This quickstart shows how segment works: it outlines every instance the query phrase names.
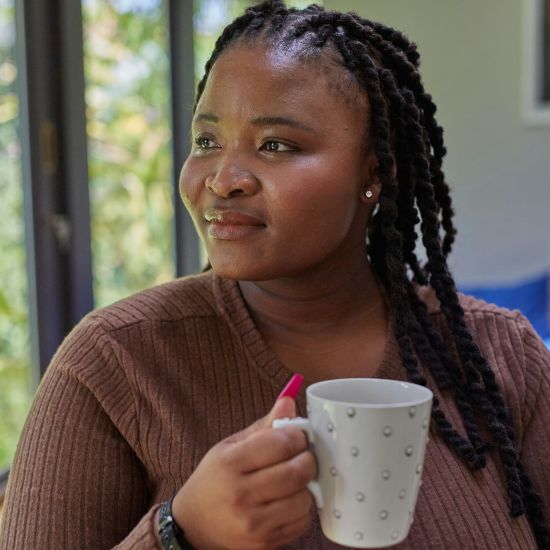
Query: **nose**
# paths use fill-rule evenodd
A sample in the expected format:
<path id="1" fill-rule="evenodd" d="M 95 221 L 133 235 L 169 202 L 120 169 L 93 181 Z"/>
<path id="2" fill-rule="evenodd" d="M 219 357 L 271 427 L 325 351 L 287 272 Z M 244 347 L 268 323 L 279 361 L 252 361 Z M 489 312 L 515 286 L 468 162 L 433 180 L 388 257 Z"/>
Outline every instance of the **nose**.
<path id="1" fill-rule="evenodd" d="M 206 177 L 205 184 L 206 188 L 220 197 L 225 198 L 229 198 L 242 195 L 245 196 L 254 194 L 259 189 L 259 181 L 251 171 L 235 163 L 225 162 L 218 167 L 216 172 Z"/>

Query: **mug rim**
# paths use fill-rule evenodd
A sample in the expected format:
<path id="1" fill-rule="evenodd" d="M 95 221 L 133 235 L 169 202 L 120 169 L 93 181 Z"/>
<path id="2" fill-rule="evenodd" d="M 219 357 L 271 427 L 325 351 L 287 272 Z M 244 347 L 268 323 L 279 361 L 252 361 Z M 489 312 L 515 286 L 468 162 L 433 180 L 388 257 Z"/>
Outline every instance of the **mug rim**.
<path id="1" fill-rule="evenodd" d="M 307 396 L 315 399 L 325 401 L 339 405 L 350 406 L 361 408 L 376 409 L 380 408 L 382 409 L 407 407 L 421 405 L 433 400 L 433 392 L 427 387 L 407 381 L 375 378 L 359 378 L 340 378 L 320 381 L 312 384 L 306 388 L 306 392 Z M 350 401 L 344 401 L 325 397 L 315 394 L 316 389 L 336 383 L 342 383 L 346 384 L 355 383 L 362 383 L 367 382 L 371 384 L 389 385 L 394 386 L 397 384 L 403 386 L 412 387 L 423 395 L 409 401 L 405 401 L 396 403 L 365 403 Z"/>

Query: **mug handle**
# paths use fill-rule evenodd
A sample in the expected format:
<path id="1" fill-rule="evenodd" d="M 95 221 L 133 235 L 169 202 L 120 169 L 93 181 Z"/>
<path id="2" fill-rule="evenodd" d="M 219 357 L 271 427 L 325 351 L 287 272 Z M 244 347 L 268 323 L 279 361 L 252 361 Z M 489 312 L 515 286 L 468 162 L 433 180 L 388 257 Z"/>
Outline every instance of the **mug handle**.
<path id="1" fill-rule="evenodd" d="M 275 429 L 291 426 L 297 427 L 304 431 L 310 444 L 314 444 L 314 432 L 310 420 L 306 418 L 301 417 L 287 418 L 274 419 L 272 426 Z M 317 480 L 312 480 L 307 484 L 308 489 L 314 497 L 317 508 L 323 508 L 323 499 L 320 485 Z"/>

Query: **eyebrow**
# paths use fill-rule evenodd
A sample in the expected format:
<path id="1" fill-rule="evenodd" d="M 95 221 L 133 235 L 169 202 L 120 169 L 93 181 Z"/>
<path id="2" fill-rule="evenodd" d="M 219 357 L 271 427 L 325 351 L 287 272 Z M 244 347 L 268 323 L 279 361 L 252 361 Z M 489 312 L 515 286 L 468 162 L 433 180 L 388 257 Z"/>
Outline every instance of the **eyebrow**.
<path id="1" fill-rule="evenodd" d="M 262 117 L 257 117 L 251 120 L 251 123 L 256 126 L 287 126 L 311 132 L 315 131 L 313 128 L 292 118 L 279 116 L 260 116 Z M 196 115 L 194 121 L 197 122 L 203 121 L 216 123 L 219 122 L 219 117 L 212 113 L 204 112 L 206 113 L 200 113 Z"/>
<path id="2" fill-rule="evenodd" d="M 207 113 L 200 113 L 194 117 L 194 122 L 206 121 L 207 122 L 215 122 L 215 123 L 219 122 L 219 118 L 215 115 L 211 113 L 205 112 Z"/>
<path id="3" fill-rule="evenodd" d="M 287 126 L 308 131 L 310 132 L 314 132 L 313 128 L 305 124 L 294 119 L 288 117 L 274 116 L 266 116 L 262 117 L 257 117 L 252 120 L 252 124 L 259 126 L 276 126 L 280 125 Z"/>

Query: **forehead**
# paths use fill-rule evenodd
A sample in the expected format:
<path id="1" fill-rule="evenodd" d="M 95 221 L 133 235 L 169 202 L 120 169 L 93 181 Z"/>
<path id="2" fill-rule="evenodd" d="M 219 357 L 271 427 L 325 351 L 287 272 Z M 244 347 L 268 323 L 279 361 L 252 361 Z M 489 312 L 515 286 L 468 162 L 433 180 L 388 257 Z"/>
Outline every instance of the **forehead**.
<path id="1" fill-rule="evenodd" d="M 215 63 L 208 78 L 204 92 L 198 105 L 198 111 L 208 103 L 208 108 L 217 107 L 227 107 L 227 103 L 246 98 L 249 108 L 256 106 L 260 108 L 279 108 L 284 107 L 302 112 L 305 116 L 316 112 L 318 116 L 326 116 L 327 111 L 344 121 L 352 119 L 366 125 L 368 105 L 366 94 L 361 88 L 352 74 L 343 67 L 339 66 L 335 55 L 320 54 L 313 57 L 306 57 L 287 47 L 268 47 L 251 43 L 237 43 L 221 54 Z"/>

